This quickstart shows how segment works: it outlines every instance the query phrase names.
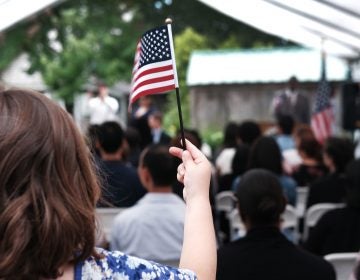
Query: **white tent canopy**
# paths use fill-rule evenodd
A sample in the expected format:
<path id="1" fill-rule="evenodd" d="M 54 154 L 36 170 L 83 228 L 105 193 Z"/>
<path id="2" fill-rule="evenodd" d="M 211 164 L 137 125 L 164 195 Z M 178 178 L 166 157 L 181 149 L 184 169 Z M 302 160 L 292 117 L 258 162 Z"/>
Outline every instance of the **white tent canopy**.
<path id="1" fill-rule="evenodd" d="M 284 38 L 308 47 L 319 49 L 323 48 L 326 53 L 339 56 L 351 60 L 360 58 L 360 0 L 240 0 L 198 0 L 227 15 L 265 32 L 274 35 Z"/>
<path id="2" fill-rule="evenodd" d="M 62 0 L 4 0 L 0 0 L 0 33 L 6 29 L 10 27 L 16 23 L 34 15 L 42 10 L 51 6 L 58 2 L 62 2 Z"/>

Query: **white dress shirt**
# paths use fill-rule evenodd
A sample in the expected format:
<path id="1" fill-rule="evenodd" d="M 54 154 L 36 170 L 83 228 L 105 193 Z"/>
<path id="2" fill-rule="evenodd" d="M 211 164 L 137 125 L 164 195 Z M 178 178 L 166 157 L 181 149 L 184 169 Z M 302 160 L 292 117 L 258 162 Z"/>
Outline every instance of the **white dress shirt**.
<path id="1" fill-rule="evenodd" d="M 115 121 L 117 118 L 116 113 L 119 107 L 118 101 L 114 98 L 109 96 L 107 96 L 102 99 L 98 97 L 90 98 L 89 102 L 90 124 L 101 124 L 107 121 Z"/>
<path id="2" fill-rule="evenodd" d="M 185 202 L 175 194 L 171 193 L 148 193 L 134 206 L 121 213 L 115 218 L 111 233 L 111 250 L 119 250 L 127 254 L 154 261 L 175 260 L 179 260 L 182 248 L 185 212 Z"/>

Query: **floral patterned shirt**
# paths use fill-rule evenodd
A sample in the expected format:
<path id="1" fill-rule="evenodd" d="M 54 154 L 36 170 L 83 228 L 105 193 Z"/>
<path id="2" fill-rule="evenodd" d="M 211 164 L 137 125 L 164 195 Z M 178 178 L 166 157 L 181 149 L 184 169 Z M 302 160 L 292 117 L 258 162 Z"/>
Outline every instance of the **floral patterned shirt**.
<path id="1" fill-rule="evenodd" d="M 97 251 L 105 257 L 97 260 L 92 256 L 85 261 L 77 264 L 75 268 L 75 280 L 136 280 L 134 279 L 143 280 L 188 280 L 196 280 L 197 278 L 195 274 L 190 270 L 174 268 L 148 261 L 135 257 L 130 256 L 118 251 L 108 251 L 98 248 Z"/>

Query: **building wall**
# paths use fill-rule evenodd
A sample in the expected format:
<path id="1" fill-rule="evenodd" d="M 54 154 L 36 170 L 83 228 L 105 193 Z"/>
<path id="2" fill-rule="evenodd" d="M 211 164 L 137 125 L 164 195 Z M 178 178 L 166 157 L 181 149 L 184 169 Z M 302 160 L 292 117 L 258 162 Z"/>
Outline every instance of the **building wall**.
<path id="1" fill-rule="evenodd" d="M 241 85 L 218 85 L 198 86 L 190 88 L 190 101 L 192 126 L 202 131 L 209 128 L 214 129 L 222 129 L 228 121 L 234 121 L 238 123 L 244 120 L 251 119 L 265 123 L 273 123 L 274 119 L 271 110 L 271 104 L 274 96 L 280 93 L 286 86 L 286 84 L 245 84 Z M 300 89 L 310 100 L 311 104 L 313 104 L 317 83 L 302 83 Z M 339 85 L 335 85 L 335 97 L 334 101 L 337 120 L 338 124 L 340 122 L 341 110 L 340 102 Z"/>

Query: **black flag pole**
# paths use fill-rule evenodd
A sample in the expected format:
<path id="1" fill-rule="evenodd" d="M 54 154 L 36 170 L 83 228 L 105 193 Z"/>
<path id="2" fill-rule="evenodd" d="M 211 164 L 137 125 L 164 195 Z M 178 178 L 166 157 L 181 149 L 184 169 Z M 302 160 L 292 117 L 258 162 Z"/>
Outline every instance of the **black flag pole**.
<path id="1" fill-rule="evenodd" d="M 186 150 L 186 146 L 184 129 L 183 122 L 182 111 L 181 107 L 180 94 L 178 80 L 176 65 L 175 55 L 174 50 L 171 25 L 173 21 L 169 18 L 168 18 L 164 21 L 167 25 L 169 37 L 170 47 L 172 58 L 174 73 L 175 86 L 177 103 L 179 118 L 181 136 L 183 149 Z"/>

